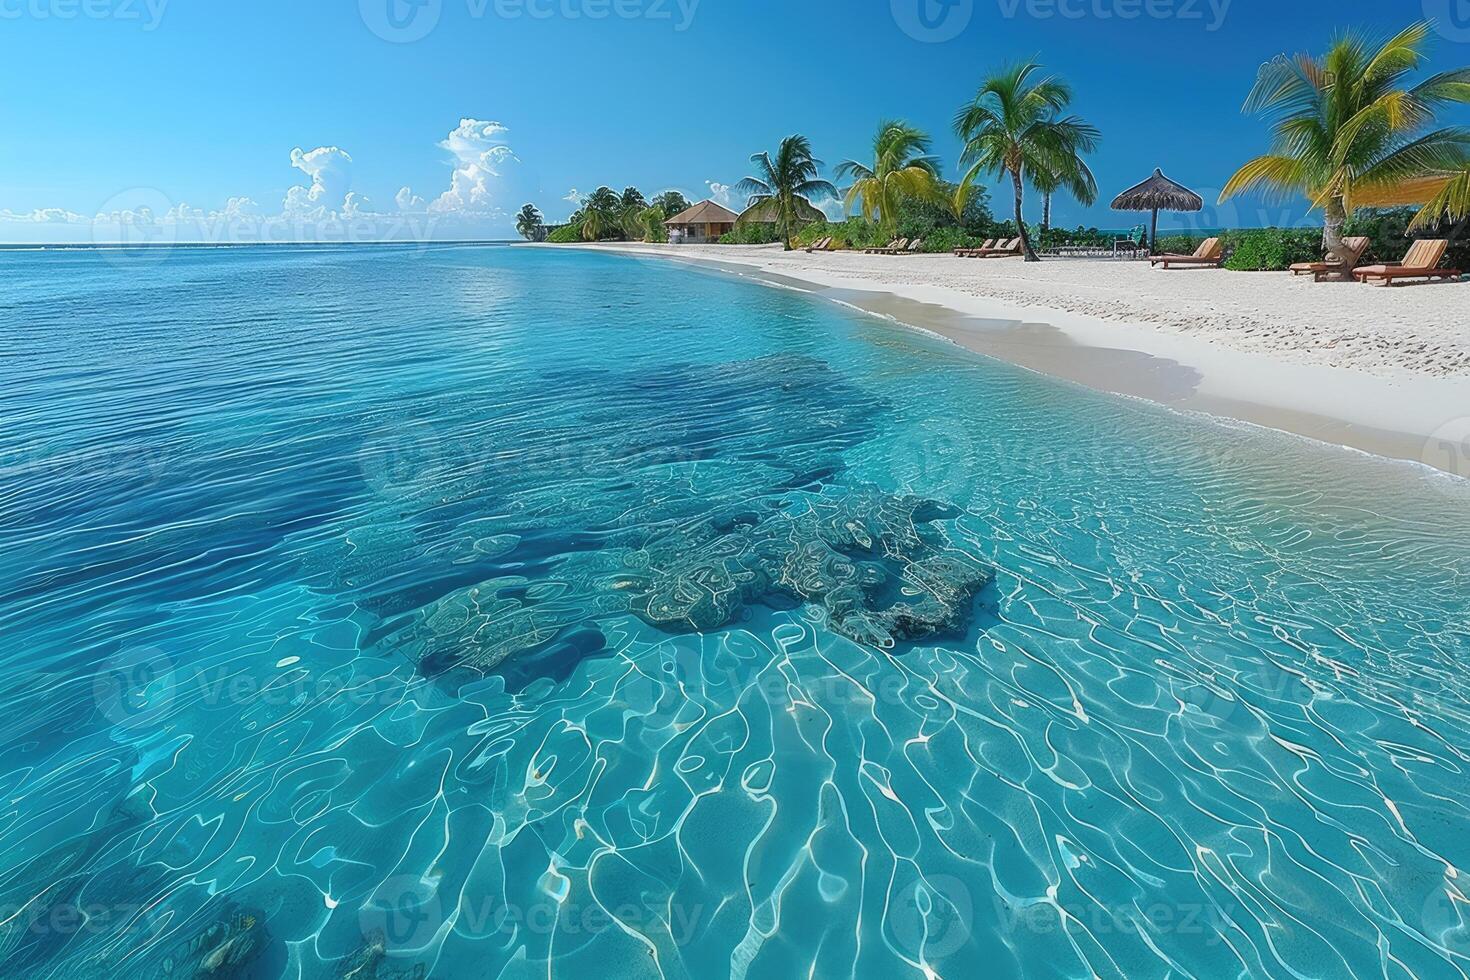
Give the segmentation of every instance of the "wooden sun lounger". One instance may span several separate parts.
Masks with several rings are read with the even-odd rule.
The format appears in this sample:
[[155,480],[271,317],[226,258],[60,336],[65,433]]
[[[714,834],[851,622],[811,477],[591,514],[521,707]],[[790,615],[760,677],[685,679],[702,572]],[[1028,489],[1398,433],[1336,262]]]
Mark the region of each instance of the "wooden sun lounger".
[[1013,239],[999,240],[994,247],[965,250],[964,257],[978,258],[1001,257],[1020,254],[1021,241],[1018,237]]
[[1014,238],[994,249],[978,253],[972,257],[981,258],[999,258],[1021,256],[1023,249],[1022,238]]
[[1438,268],[1448,246],[1448,240],[1417,240],[1411,247],[1401,263],[1397,265],[1375,265],[1361,267],[1353,271],[1354,277],[1362,282],[1376,281],[1384,285],[1391,285],[1401,279],[1458,279],[1462,274],[1460,270]]
[[991,250],[995,248],[999,241],[998,239],[986,240],[979,248],[958,248],[954,250],[954,254],[959,257],[971,257],[978,253]]
[[833,241],[833,237],[829,236],[814,243],[805,250],[809,253],[827,250]]
[[1367,236],[1357,236],[1344,239],[1347,250],[1346,262],[1325,261],[1297,263],[1290,266],[1290,271],[1293,276],[1311,274],[1316,282],[1320,282],[1328,275],[1339,275],[1356,267],[1367,249],[1370,241]]
[[1200,244],[1195,253],[1190,255],[1167,254],[1150,256],[1151,267],[1162,263],[1166,270],[1172,265],[1218,267],[1224,262],[1223,247],[1219,238],[1208,238]]
[[864,249],[865,254],[890,254],[907,246],[909,239],[893,239],[887,246],[870,248]]
[[897,254],[921,254],[921,250],[924,243],[924,239],[914,239],[909,244],[907,248]]

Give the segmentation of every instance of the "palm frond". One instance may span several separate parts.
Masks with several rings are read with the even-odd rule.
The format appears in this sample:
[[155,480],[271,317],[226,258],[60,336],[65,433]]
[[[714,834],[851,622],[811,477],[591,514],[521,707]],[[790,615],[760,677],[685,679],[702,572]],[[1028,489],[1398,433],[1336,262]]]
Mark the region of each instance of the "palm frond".
[[1470,167],[1445,180],[1439,190],[1424,205],[1410,224],[1409,230],[1414,231],[1457,222],[1470,218]]
[[1272,197],[1285,198],[1297,193],[1310,192],[1310,188],[1304,177],[1304,169],[1300,160],[1280,155],[1262,155],[1246,163],[1228,180],[1219,198],[1222,203],[1230,198],[1246,191],[1259,190]]

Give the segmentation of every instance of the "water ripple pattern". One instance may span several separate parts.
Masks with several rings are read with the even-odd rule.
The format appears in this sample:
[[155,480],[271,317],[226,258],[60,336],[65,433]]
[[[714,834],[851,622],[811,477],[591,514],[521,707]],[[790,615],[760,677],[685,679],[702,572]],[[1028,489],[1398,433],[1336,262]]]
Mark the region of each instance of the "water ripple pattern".
[[529,249],[388,247],[0,253],[0,657],[0,974],[20,978],[472,978],[1464,977],[1470,969],[1470,677],[1470,490],[1453,479],[1248,428],[1226,426],[1046,380],[800,294],[650,261]]

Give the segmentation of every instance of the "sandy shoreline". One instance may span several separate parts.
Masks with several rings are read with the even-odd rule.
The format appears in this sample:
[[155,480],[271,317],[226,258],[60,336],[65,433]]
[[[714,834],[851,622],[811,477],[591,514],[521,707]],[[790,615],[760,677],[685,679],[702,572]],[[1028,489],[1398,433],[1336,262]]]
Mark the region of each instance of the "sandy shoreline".
[[1253,423],[1470,477],[1470,283],[1389,288],[1319,283],[1282,274],[1252,274],[1210,270],[1154,270],[1143,262],[1073,259],[1031,264],[1010,260],[964,260],[945,255],[875,256],[847,253],[785,253],[777,247],[633,245],[591,247],[706,264],[771,283],[805,289],[946,338],[974,351],[1101,390],[1148,399],[1170,407]]

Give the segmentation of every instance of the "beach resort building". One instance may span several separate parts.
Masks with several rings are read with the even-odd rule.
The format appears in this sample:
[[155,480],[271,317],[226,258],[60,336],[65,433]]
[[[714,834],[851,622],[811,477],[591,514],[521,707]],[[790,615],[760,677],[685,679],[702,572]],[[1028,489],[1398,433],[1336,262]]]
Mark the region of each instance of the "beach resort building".
[[732,231],[738,218],[737,214],[711,200],[706,200],[667,220],[665,224],[671,244],[688,243],[695,244],[717,242],[721,236]]

